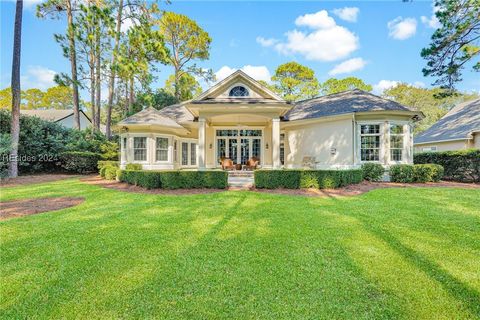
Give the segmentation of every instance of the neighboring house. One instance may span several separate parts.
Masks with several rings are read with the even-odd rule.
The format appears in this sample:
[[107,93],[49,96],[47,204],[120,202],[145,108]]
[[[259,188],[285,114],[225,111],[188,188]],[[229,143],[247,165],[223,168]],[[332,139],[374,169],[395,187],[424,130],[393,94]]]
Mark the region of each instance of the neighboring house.
[[218,168],[222,158],[228,157],[238,164],[245,164],[252,156],[259,159],[262,168],[348,168],[357,167],[365,162],[376,162],[386,166],[398,163],[412,163],[413,153],[413,141],[411,133],[411,123],[421,118],[422,114],[399,104],[360,90],[353,90],[298,102],[289,103],[241,71],[237,71],[193,100],[161,109],[148,108],[120,122],[121,150],[121,167],[128,163],[141,163],[144,169]]
[[[22,115],[33,116],[37,117],[44,120],[58,123],[68,128],[74,128],[74,123],[73,110],[66,110],[48,109],[44,110],[37,109],[33,110],[20,110]],[[80,129],[85,129],[92,126],[92,123],[88,116],[80,109]]]
[[473,148],[480,149],[480,99],[471,101],[460,104],[451,109],[447,114],[429,128],[415,137],[414,142],[415,152],[438,151],[442,151],[461,150]]

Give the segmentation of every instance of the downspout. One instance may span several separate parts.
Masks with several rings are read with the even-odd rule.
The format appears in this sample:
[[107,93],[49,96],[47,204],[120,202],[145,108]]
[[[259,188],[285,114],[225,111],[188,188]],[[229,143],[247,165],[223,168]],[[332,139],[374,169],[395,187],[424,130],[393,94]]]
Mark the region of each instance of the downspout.
[[356,164],[356,147],[357,143],[356,136],[356,128],[355,121],[356,123],[355,114],[354,112],[352,115],[352,136],[353,142],[352,144],[353,148],[352,152],[353,160],[352,158],[353,166],[357,165]]

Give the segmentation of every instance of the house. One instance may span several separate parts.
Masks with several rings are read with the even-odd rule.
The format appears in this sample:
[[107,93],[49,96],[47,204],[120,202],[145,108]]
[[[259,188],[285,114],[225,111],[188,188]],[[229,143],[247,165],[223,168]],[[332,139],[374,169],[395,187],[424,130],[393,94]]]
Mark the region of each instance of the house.
[[414,142],[415,152],[440,151],[463,150],[473,148],[480,149],[480,98],[476,100],[465,102],[458,105],[451,109],[447,114],[425,131],[415,137]]
[[[44,120],[58,123],[68,128],[74,128],[74,121],[73,110],[67,109],[68,110],[46,109],[43,110],[39,109],[33,110],[20,110],[20,114],[28,116],[34,116]],[[88,116],[80,109],[80,129],[85,129],[92,126],[92,123]]]
[[299,168],[338,169],[358,167],[365,162],[376,162],[386,166],[399,163],[412,163],[413,154],[412,123],[421,118],[422,114],[399,104],[360,90],[353,90],[293,103],[286,102],[282,98],[241,71],[236,71],[194,99],[158,110],[150,107],[120,122],[121,156],[121,168],[128,163],[141,163],[144,169],[180,169],[185,168],[211,169],[220,167],[221,159],[230,157],[237,165],[245,164],[249,158],[256,157],[263,168]]

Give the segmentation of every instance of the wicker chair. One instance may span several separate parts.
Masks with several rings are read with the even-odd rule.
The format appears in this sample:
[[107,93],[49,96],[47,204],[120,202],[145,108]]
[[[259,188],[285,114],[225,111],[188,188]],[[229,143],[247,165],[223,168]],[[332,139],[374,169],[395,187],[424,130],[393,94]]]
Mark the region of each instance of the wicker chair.
[[222,169],[225,170],[235,170],[235,166],[232,160],[228,158],[226,158],[222,160],[221,165]]
[[244,167],[245,170],[255,170],[257,167],[259,163],[259,159],[255,157],[253,157],[249,159]]

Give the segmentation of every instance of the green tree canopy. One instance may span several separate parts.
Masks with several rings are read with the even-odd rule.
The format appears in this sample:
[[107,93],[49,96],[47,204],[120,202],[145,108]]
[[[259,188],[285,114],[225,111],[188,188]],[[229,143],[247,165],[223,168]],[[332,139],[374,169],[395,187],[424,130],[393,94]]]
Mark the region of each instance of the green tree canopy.
[[212,80],[214,77],[212,70],[206,70],[190,63],[195,60],[207,60],[209,56],[210,45],[212,40],[207,32],[202,29],[195,21],[184,15],[171,12],[164,12],[158,22],[159,27],[167,46],[170,50],[170,54],[168,58],[168,63],[174,67],[174,80],[175,95],[177,99],[181,100],[181,77],[185,74],[195,75],[203,77],[207,80]]
[[10,110],[11,109],[12,101],[12,92],[11,87],[6,87],[8,88],[1,89],[0,92],[0,109],[6,109]]
[[319,85],[318,81],[313,70],[296,62],[289,62],[278,66],[272,79],[275,90],[277,92],[287,101],[295,101],[310,98],[318,95]]
[[395,101],[401,104],[415,109],[424,113],[425,117],[422,121],[416,123],[414,131],[416,133],[424,131],[442,117],[455,105],[462,102],[478,98],[478,95],[474,94],[459,93],[448,97],[438,98],[442,94],[444,90],[439,88],[430,89],[417,87],[402,83],[384,91],[383,96],[387,98]]
[[[480,55],[480,1],[476,0],[436,0],[434,4],[436,10],[435,14],[441,25],[441,27],[435,31],[431,38],[430,46],[421,50],[421,56],[427,60],[427,65],[422,71],[425,76],[431,76],[438,79],[433,83],[447,89],[443,94],[452,94],[456,83],[462,80],[461,75],[465,65],[473,60],[475,57]],[[480,63],[478,60],[473,63],[473,70],[480,71]]]
[[45,93],[41,90],[36,88],[32,88],[24,91],[22,91],[22,109],[36,109],[42,107],[42,101]]
[[55,86],[47,89],[42,98],[41,104],[47,108],[60,109],[73,109],[72,88],[68,86]]
[[371,85],[364,83],[364,81],[358,78],[354,77],[346,77],[348,78],[341,79],[331,78],[326,81],[320,85],[320,91],[322,95],[327,95],[349,90],[358,89],[363,90],[369,92],[373,89]]
[[[189,100],[198,95],[202,92],[202,89],[196,78],[189,74],[185,73],[180,77],[178,84],[179,86],[180,96],[179,100],[184,101]],[[165,83],[165,90],[169,93],[175,96],[175,74],[171,74]]]

